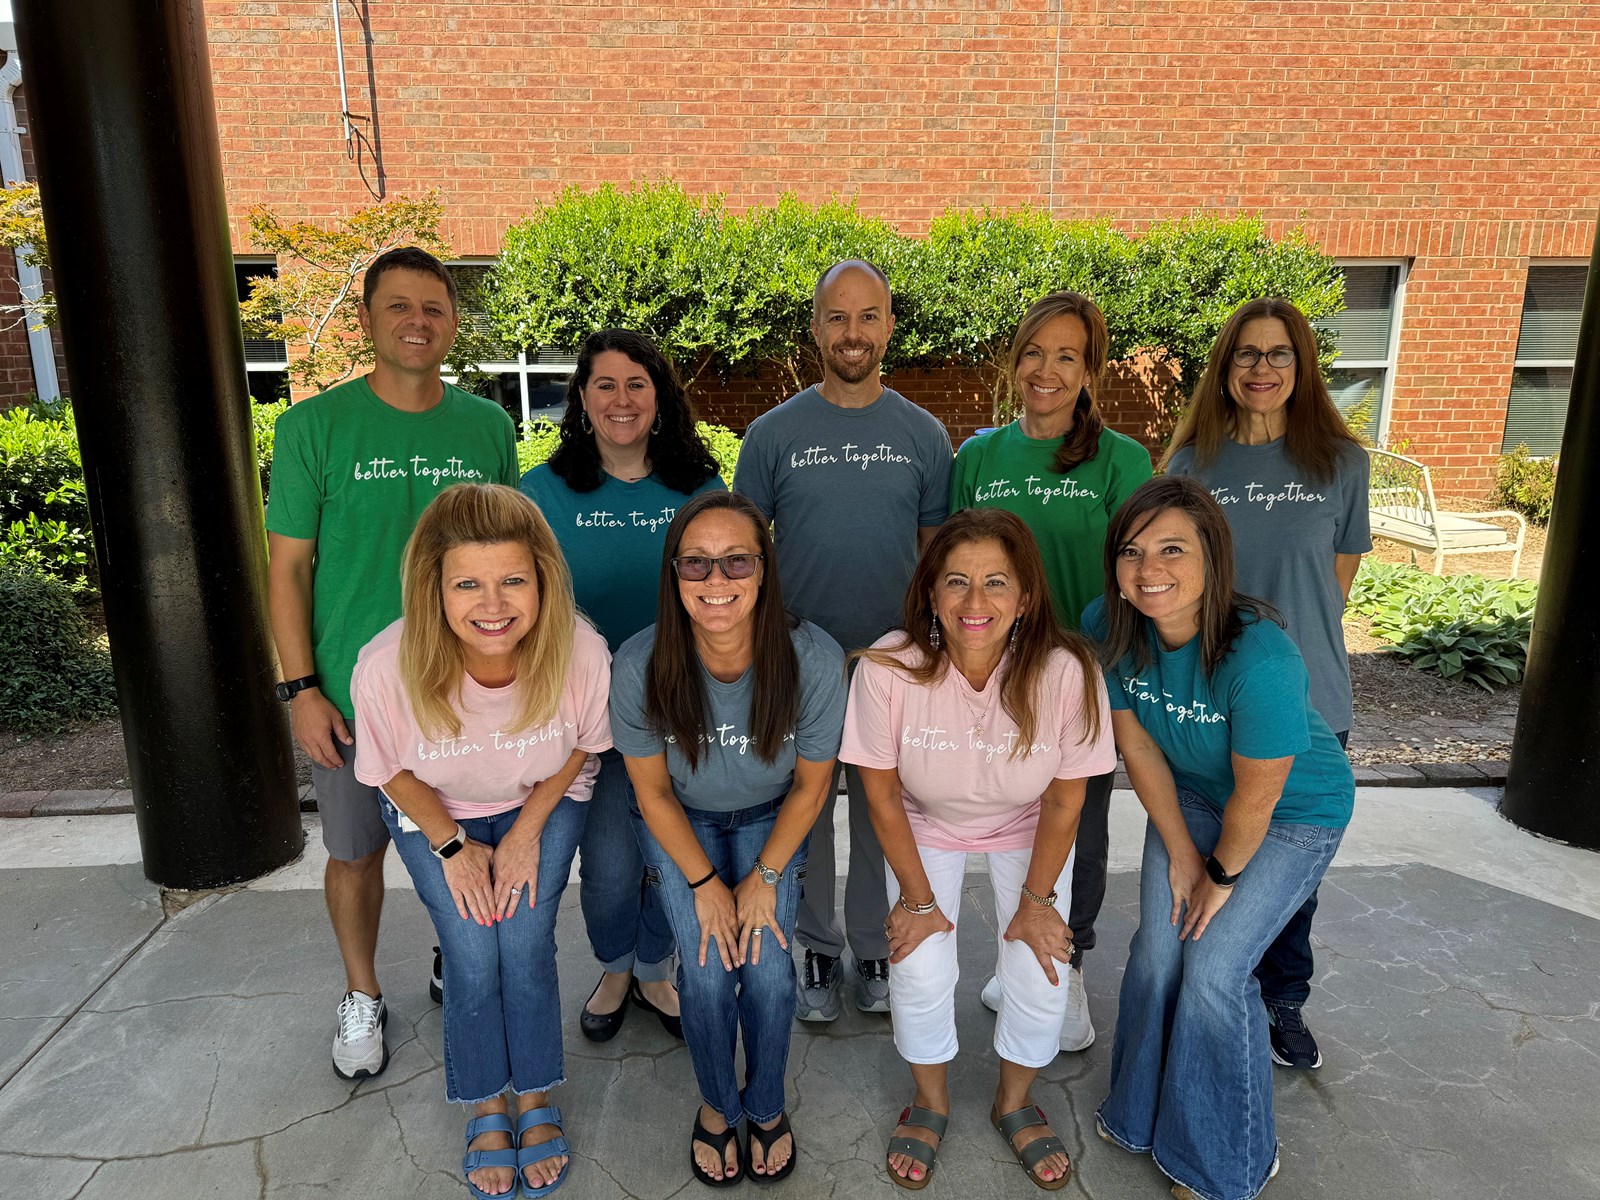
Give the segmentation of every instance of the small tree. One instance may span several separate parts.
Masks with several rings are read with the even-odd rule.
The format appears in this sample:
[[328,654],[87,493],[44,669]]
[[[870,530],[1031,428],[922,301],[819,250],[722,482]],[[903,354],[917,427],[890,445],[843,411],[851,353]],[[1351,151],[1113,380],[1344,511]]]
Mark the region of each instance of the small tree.
[[[23,182],[0,188],[0,245],[17,251],[21,264],[47,269],[49,265],[45,229],[37,183]],[[9,321],[7,327],[23,322],[34,328],[51,325],[57,315],[54,293],[44,292],[32,297],[22,290],[19,282],[20,304],[0,307]]]
[[[308,221],[286,222],[264,205],[251,209],[249,217],[253,245],[278,257],[278,275],[253,277],[250,297],[241,303],[241,317],[247,336],[286,341],[302,348],[302,355],[291,362],[290,373],[297,385],[319,391],[347,379],[373,361],[371,347],[361,330],[358,312],[361,280],[370,264],[385,251],[412,244],[446,259],[452,250],[438,229],[445,210],[436,190],[419,199],[398,198],[373,205],[326,225]],[[480,358],[478,339],[465,324],[447,361],[447,371],[469,377]]]

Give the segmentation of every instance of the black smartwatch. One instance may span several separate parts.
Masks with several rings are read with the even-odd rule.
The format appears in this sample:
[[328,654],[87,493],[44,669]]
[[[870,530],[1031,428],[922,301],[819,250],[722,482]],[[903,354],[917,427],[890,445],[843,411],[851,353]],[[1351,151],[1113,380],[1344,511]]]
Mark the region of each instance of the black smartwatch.
[[1219,887],[1231,887],[1236,883],[1243,871],[1229,876],[1213,854],[1205,860],[1205,869],[1212,883]]
[[299,692],[316,687],[320,687],[320,681],[318,675],[312,674],[293,680],[281,682],[276,685],[274,691],[277,699],[284,702],[290,702]]

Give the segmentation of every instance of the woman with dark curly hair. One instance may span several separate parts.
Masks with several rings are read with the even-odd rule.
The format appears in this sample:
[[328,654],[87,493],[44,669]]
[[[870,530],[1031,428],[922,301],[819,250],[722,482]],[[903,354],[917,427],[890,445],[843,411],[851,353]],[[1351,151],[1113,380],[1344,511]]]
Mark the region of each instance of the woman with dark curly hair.
[[[668,527],[681,504],[701,492],[726,490],[713,455],[696,431],[694,416],[674,368],[646,335],[609,328],[586,337],[569,381],[558,446],[548,462],[529,471],[519,485],[549,519],[572,572],[576,603],[596,625],[612,651],[655,620],[655,584]],[[581,902],[590,943],[604,973],[580,1014],[580,1029],[590,1041],[607,1041],[621,1028],[629,1000],[656,1014],[670,1034],[682,1037],[678,1000],[671,978],[673,938],[655,889],[642,889],[643,863],[631,825],[633,792],[619,753],[603,753],[580,851]]]

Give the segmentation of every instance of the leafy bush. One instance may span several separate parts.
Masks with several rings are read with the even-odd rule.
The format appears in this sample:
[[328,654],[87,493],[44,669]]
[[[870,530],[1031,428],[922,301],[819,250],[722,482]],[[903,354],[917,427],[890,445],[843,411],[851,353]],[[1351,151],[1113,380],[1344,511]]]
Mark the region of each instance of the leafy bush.
[[1535,458],[1526,444],[1518,444],[1511,453],[1500,456],[1496,487],[1496,497],[1499,502],[1522,513],[1536,523],[1543,525],[1548,523],[1553,502],[1557,464],[1557,457]]
[[[519,469],[523,473],[548,460],[558,444],[558,426],[550,421],[536,420],[527,425],[517,446]],[[731,487],[741,443],[739,437],[723,426],[702,422],[697,422],[696,429],[706,441],[718,462],[722,478]]]
[[24,565],[56,575],[71,588],[84,593],[94,589],[95,566],[86,492],[70,406],[65,403],[24,406],[0,413],[0,561]]
[[275,422],[289,406],[289,401],[277,401],[270,403],[251,403],[251,415],[256,457],[261,483],[263,501],[267,500],[275,439]]
[[1366,561],[1351,590],[1350,609],[1370,618],[1372,635],[1397,644],[1388,650],[1416,667],[1491,690],[1519,681],[1525,666],[1537,593],[1535,580],[1500,581],[1474,575],[1434,576],[1405,565]]
[[0,560],[0,662],[7,664],[0,676],[0,727],[29,732],[56,732],[75,721],[110,715],[116,711],[116,697],[109,656],[76,606],[70,587],[51,575]]

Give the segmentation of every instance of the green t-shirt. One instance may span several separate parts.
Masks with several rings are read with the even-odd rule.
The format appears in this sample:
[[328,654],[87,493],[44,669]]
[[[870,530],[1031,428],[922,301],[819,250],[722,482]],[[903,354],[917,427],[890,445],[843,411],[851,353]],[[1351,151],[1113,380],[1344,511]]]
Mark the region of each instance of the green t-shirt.
[[312,645],[322,692],[351,720],[350,679],[360,648],[401,614],[400,567],[406,542],[426,505],[444,488],[463,482],[517,484],[514,423],[498,405],[445,383],[442,402],[424,413],[405,413],[382,402],[362,376],[292,406],[277,421],[266,527],[270,533],[317,542],[313,578]]
[[1150,454],[1135,441],[1108,428],[1102,431],[1096,456],[1062,476],[1050,468],[1061,439],[1033,439],[1024,434],[1018,421],[998,429],[968,440],[957,453],[951,484],[950,512],[972,507],[997,507],[1018,515],[1032,530],[1041,551],[1058,619],[1067,629],[1076,629],[1083,609],[1104,590],[1103,545],[1111,517],[1133,491],[1153,476]]

